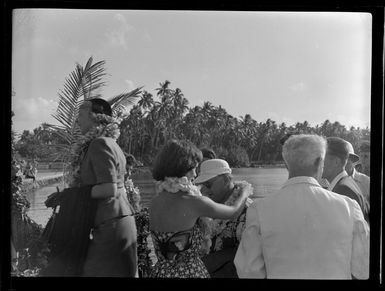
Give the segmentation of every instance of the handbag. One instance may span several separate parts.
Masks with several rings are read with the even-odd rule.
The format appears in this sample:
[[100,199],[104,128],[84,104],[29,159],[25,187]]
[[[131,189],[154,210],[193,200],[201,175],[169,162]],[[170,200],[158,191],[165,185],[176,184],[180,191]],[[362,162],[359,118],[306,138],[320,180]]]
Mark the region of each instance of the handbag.
[[[66,188],[60,194],[59,204],[53,206],[54,210],[44,231],[44,234],[48,242],[50,253],[47,267],[40,272],[44,276],[80,276],[82,272],[83,266],[87,253],[90,239],[89,237],[93,224],[96,212],[97,203],[96,199],[91,199],[91,190],[92,186],[82,186],[84,187]],[[56,210],[59,205],[59,211]]]

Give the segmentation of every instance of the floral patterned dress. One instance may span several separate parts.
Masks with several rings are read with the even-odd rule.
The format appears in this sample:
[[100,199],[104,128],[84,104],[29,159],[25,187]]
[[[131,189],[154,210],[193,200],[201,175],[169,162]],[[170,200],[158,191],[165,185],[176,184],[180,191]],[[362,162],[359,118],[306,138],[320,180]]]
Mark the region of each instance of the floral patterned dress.
[[191,229],[179,232],[165,232],[151,231],[151,234],[154,245],[155,252],[158,260],[153,269],[150,277],[165,278],[209,278],[209,274],[204,264],[200,258],[199,253],[203,239],[201,230],[198,221]]

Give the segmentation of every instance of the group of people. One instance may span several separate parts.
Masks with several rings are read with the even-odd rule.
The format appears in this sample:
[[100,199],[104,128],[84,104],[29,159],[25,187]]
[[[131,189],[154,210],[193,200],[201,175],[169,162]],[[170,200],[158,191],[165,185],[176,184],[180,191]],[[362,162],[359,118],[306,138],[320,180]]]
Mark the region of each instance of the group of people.
[[[289,137],[283,142],[282,153],[288,172],[288,180],[279,191],[264,198],[254,198],[252,185],[244,181],[234,181],[229,164],[209,149],[200,149],[187,140],[171,140],[166,143],[155,158],[152,169],[156,194],[149,205],[148,226],[157,260],[148,277],[157,278],[283,278],[300,279],[368,279],[369,249],[369,177],[353,169],[358,159],[350,143],[337,137],[324,138],[316,135],[297,134]],[[116,135],[108,134],[110,125],[103,116],[113,116],[109,104],[102,99],[89,99],[81,105],[77,124],[88,139],[87,146],[80,152],[78,169],[81,185],[91,186],[91,198],[97,200],[96,213],[93,219],[93,225],[81,276],[138,277],[137,258],[137,228],[134,217],[135,210],[125,190],[126,156],[116,142]],[[89,135],[95,128],[99,129],[98,134]]]

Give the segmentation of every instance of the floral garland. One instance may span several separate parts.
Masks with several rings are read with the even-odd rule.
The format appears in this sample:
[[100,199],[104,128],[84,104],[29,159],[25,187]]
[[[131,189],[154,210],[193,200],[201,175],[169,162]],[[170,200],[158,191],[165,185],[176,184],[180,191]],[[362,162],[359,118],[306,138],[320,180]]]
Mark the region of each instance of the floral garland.
[[[200,191],[200,187],[195,185],[185,176],[179,178],[177,177],[167,177],[162,181],[157,181],[155,184],[156,195],[163,191],[166,191],[172,193],[178,193],[179,191],[186,192],[194,196],[202,196]],[[203,240],[202,245],[200,249],[200,255],[203,255],[207,253],[211,246],[211,223],[212,219],[208,217],[201,217],[198,222],[202,235]]]
[[176,193],[180,191],[189,193],[190,194],[196,196],[202,196],[201,191],[200,193],[199,187],[195,186],[186,176],[184,176],[179,178],[177,177],[167,177],[162,181],[157,181],[155,184],[156,188],[156,192],[157,194],[163,191],[166,191],[172,193]]
[[[214,245],[212,246],[212,250],[215,251],[221,250],[223,246],[223,241],[228,238],[233,239],[239,242],[245,225],[245,213],[243,212],[237,219],[233,220],[212,219],[208,225],[209,228],[208,233],[210,233],[210,238],[213,239],[215,238]],[[253,200],[249,198],[253,193],[253,189],[249,183],[245,181],[238,181],[233,184],[235,184],[235,188],[229,197],[224,204],[231,206],[235,204],[235,202],[241,193],[239,185],[250,185],[250,189],[246,203],[247,208],[253,201]],[[209,249],[205,249],[206,253],[210,252],[211,244]]]
[[134,185],[133,181],[129,178],[128,177],[125,181],[124,185],[126,190],[127,197],[130,204],[134,209],[135,212],[139,212],[141,210],[140,203],[141,198],[140,196],[140,192],[139,188]]
[[145,278],[149,277],[154,263],[151,259],[150,256],[151,251],[149,247],[149,243],[148,239],[150,238],[149,221],[149,213],[148,208],[144,208],[134,214],[137,230],[137,246],[138,266],[139,278]]
[[149,215],[148,208],[141,208],[140,203],[141,198],[139,188],[135,186],[132,180],[128,177],[125,181],[125,187],[127,195],[128,200],[130,204],[134,210],[134,216],[137,229],[137,249],[138,267],[139,277],[144,278],[149,277],[152,269],[153,263],[150,257],[151,249],[150,251],[148,240],[150,236],[149,225]]
[[69,166],[65,170],[65,176],[67,180],[67,184],[71,187],[76,187],[80,185],[80,168],[81,162],[90,144],[95,138],[103,136],[106,137],[110,137],[116,140],[119,138],[120,132],[119,128],[119,124],[121,120],[104,114],[99,113],[95,115],[95,119],[98,124],[89,130],[84,136],[80,137],[80,140],[74,144],[74,145],[71,149],[69,160]]

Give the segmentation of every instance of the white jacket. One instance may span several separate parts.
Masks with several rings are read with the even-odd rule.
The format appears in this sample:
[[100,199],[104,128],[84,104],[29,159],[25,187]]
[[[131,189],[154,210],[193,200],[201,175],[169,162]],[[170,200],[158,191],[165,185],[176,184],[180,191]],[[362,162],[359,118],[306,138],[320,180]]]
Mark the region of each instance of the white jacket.
[[369,270],[369,228],[364,219],[363,214],[357,202],[347,197],[334,193],[322,188],[314,178],[308,177],[296,177],[288,180],[278,192],[260,200],[256,200],[247,210],[246,225],[234,261],[239,278],[275,278],[298,279],[351,279],[351,274],[360,279],[368,278]]

